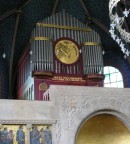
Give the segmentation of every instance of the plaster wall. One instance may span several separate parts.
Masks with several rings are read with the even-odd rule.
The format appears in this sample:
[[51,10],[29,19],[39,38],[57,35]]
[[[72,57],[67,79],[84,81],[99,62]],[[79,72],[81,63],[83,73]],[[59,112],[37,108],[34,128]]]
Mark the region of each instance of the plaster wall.
[[[0,124],[26,124],[29,129],[34,124],[52,124],[52,138],[53,144],[76,144],[76,138],[79,129],[84,122],[88,119],[96,115],[101,114],[110,114],[114,115],[124,123],[130,131],[130,89],[126,88],[125,89],[109,88],[94,87],[78,86],[70,86],[50,85],[49,91],[50,101],[40,101],[18,100],[0,100]],[[28,144],[30,143],[28,140]]]
[[90,87],[80,86],[57,86],[52,85],[49,90],[50,96],[50,100],[57,106],[59,115],[59,119],[58,119],[56,124],[55,125],[56,129],[54,129],[53,134],[53,143],[56,144],[62,144],[60,143],[69,144],[75,144],[76,142],[76,137],[78,133],[78,131],[81,125],[88,119],[96,115],[101,114],[110,114],[114,115],[124,123],[129,130],[130,130],[130,89],[126,88],[125,89],[113,88]]

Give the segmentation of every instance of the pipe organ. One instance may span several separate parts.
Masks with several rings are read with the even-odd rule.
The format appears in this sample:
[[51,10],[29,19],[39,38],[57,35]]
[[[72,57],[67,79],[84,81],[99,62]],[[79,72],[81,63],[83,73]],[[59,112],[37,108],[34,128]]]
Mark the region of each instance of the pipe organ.
[[97,86],[103,86],[103,81],[104,77],[103,72],[103,62],[101,44],[100,38],[98,34],[93,30],[83,23],[74,17],[63,11],[44,19],[44,20],[37,23],[36,26],[32,32],[30,42],[30,71],[32,74],[32,78],[34,81],[34,93],[35,99],[43,99],[43,94],[48,88],[50,84],[71,85]]

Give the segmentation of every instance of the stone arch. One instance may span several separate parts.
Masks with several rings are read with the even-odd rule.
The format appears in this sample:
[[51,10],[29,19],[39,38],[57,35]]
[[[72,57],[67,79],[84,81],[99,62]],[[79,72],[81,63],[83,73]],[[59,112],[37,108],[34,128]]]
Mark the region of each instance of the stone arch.
[[[130,97],[129,92],[130,94],[130,89],[112,88],[89,87],[85,87],[81,86],[82,87],[76,86],[53,86],[55,85],[49,87],[50,100],[55,103],[55,104],[58,108],[59,118],[56,125],[59,126],[59,129],[55,129],[55,130],[58,134],[57,133],[54,137],[56,142],[55,143],[59,144],[65,141],[65,143],[70,144],[75,144],[75,140],[77,135],[78,130],[83,122],[88,119],[94,116],[94,115],[103,114],[111,114],[115,116],[121,121],[122,121],[125,126],[130,130]],[[56,136],[60,134],[59,138]]]
[[74,144],[76,144],[76,139],[81,127],[83,126],[81,125],[85,125],[83,124],[91,118],[98,115],[103,114],[109,114],[114,116],[124,124],[129,131],[130,131],[130,119],[128,119],[128,117],[124,114],[120,112],[113,110],[99,110],[97,111],[96,111],[92,113],[88,114],[90,115],[85,116],[83,120],[81,122],[77,127],[77,130],[75,134],[75,139]]

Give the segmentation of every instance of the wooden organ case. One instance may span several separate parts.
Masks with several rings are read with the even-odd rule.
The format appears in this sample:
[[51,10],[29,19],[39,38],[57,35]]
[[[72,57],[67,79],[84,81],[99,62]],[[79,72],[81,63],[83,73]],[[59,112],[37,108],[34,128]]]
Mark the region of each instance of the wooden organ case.
[[30,71],[32,74],[34,89],[34,99],[43,100],[43,94],[48,88],[50,84],[65,85],[70,85],[99,86],[103,86],[103,81],[104,77],[103,72],[103,62],[101,46],[100,37],[95,31],[88,27],[77,19],[68,14],[64,12],[56,13],[56,14],[44,19],[43,21],[37,23],[35,28],[32,33],[30,43]]

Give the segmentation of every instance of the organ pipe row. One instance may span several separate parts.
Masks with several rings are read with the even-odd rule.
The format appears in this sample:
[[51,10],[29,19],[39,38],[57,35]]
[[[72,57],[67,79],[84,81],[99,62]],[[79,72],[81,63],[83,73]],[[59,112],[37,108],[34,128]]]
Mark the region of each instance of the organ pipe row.
[[[32,52],[31,59],[32,71],[53,71],[53,58],[52,60],[53,56],[52,49],[52,44],[49,38],[49,33],[47,28],[41,27],[37,27],[37,29],[34,29],[32,36],[31,45]],[[42,40],[39,39],[42,38]]]
[[[81,74],[82,72],[81,66],[81,62],[83,59],[83,73],[86,74],[97,73],[102,74],[103,72],[103,63],[101,45],[100,38],[98,34],[94,31],[89,28],[84,24],[77,19],[68,14],[63,11],[64,12],[56,13],[56,14],[49,17],[38,23],[36,27],[32,33],[31,44],[32,55],[31,56],[31,65],[32,71],[53,71],[54,73],[61,74],[59,73],[66,74]],[[53,53],[54,52],[53,47],[53,42],[60,38],[64,38],[65,37],[70,38],[77,42],[79,46],[79,51],[81,51],[82,59],[79,59],[74,65],[66,65],[62,63],[59,62],[55,57]],[[92,44],[87,44],[89,42]],[[75,29],[78,28],[80,29]]]

